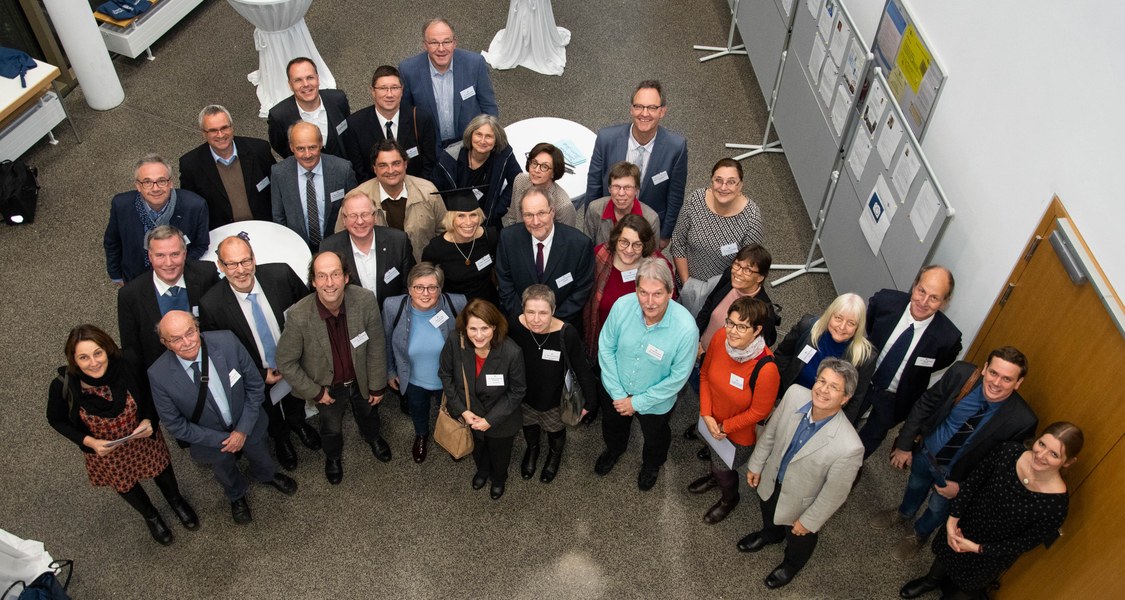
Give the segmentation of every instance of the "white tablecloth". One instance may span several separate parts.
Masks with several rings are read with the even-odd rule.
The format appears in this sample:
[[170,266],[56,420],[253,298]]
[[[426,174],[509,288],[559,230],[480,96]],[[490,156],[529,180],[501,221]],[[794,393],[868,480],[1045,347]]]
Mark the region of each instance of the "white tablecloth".
[[481,53],[493,69],[504,70],[522,66],[545,75],[562,75],[566,64],[566,48],[571,38],[571,32],[555,24],[550,0],[511,0],[506,27],[495,34],[488,50]]
[[259,53],[259,70],[251,73],[246,78],[257,87],[257,93],[260,103],[260,117],[266,117],[269,109],[292,94],[287,81],[286,66],[291,59],[302,56],[310,58],[317,66],[321,88],[336,88],[335,80],[312,39],[304,19],[312,0],[227,0],[235,11],[255,26],[254,44]]
[[579,203],[585,195],[589,165],[596,137],[595,132],[580,124],[569,120],[552,117],[537,117],[519,121],[504,127],[508,140],[521,167],[526,163],[527,154],[535,144],[542,142],[555,143],[567,139],[576,146],[586,160],[582,164],[570,167],[575,172],[565,174],[557,183],[564,189],[575,203]]
[[305,241],[295,232],[284,226],[268,221],[251,220],[232,223],[216,228],[210,232],[210,244],[206,253],[202,256],[201,260],[214,262],[217,257],[216,251],[220,242],[229,236],[246,233],[258,264],[273,263],[287,263],[303,281],[307,279],[308,269],[311,254]]

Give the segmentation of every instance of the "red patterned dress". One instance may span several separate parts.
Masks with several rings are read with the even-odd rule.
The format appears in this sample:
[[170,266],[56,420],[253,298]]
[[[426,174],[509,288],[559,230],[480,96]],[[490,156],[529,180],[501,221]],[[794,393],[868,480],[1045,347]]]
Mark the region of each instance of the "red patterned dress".
[[[109,486],[122,493],[127,492],[139,481],[152,478],[162,472],[170,463],[170,456],[162,436],[158,434],[152,437],[136,438],[118,447],[112,452],[104,456],[99,456],[95,453],[84,453],[90,483],[95,486]],[[93,438],[104,440],[120,439],[132,433],[140,423],[137,417],[137,406],[131,394],[127,392],[125,408],[116,417],[106,418],[88,413],[84,408],[79,408],[79,415]],[[108,402],[113,402],[109,385],[82,389],[82,393],[87,395],[91,401],[97,401],[92,397],[99,397]]]

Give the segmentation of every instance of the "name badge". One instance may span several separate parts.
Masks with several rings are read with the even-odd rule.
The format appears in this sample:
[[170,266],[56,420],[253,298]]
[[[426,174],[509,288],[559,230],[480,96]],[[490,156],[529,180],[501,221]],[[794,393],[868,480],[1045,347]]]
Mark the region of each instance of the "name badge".
[[632,270],[623,271],[621,272],[622,282],[631,282],[635,281],[637,273],[637,269],[630,269]]
[[491,256],[487,254],[474,263],[478,271],[481,271],[487,267],[493,264],[493,260]]
[[935,362],[934,358],[919,357],[916,361],[916,366],[921,367],[930,367],[934,366]]
[[338,189],[330,194],[330,201],[334,203],[340,200],[344,197],[345,193],[345,189]]
[[346,120],[338,124],[335,129],[337,134],[341,135],[348,129],[348,125]]
[[649,344],[644,352],[657,360],[662,360],[664,355],[664,351],[656,347],[651,344]]
[[443,310],[439,310],[434,316],[429,319],[429,322],[433,327],[438,328],[444,323],[449,320],[449,316]]
[[369,340],[369,337],[366,332],[361,332],[349,341],[353,347],[353,348],[357,348],[361,345]]
[[396,267],[393,267],[386,271],[383,278],[385,283],[389,283],[397,277],[400,273]]
[[235,369],[231,369],[228,376],[229,378],[229,384],[232,388],[241,378],[241,374]]
[[474,188],[472,192],[478,202],[483,196],[483,193],[479,190]]
[[185,246],[190,245],[191,241],[189,237],[185,234],[183,236]]
[[561,358],[561,351],[546,349],[542,349],[542,359],[548,361],[559,362]]
[[256,191],[260,192],[270,185],[270,180],[268,176],[256,184]]
[[814,357],[816,353],[816,349],[806,344],[800,353],[799,352],[798,358],[800,361],[807,364]]
[[724,257],[729,256],[735,255],[738,251],[738,246],[734,243],[729,243],[724,245],[719,248],[720,252]]
[[419,153],[417,146],[409,148],[405,151],[409,159],[417,157]]
[[475,86],[469,86],[461,91],[460,94],[461,98],[463,101],[467,100],[475,95]]
[[487,386],[504,386],[504,378],[503,374],[486,374],[485,378]]
[[743,378],[731,372],[730,377],[730,385],[735,388],[740,390],[744,389],[745,382]]
[[668,180],[669,178],[667,171],[662,171],[654,175],[653,175],[651,179],[654,185],[657,185],[664,182]]
[[569,272],[555,280],[556,287],[561,289],[563,287],[573,282],[573,275]]
[[199,316],[199,306],[197,305],[191,307],[191,311],[193,315],[194,316],[198,318]]

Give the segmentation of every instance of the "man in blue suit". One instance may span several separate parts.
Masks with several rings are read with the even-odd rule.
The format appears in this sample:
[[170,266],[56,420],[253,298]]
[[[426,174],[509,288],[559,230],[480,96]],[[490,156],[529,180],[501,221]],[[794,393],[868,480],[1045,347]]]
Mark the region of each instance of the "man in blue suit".
[[167,313],[159,322],[160,341],[169,349],[147,370],[154,403],[165,427],[176,439],[189,443],[191,456],[197,462],[209,465],[231,504],[233,520],[239,524],[250,523],[252,518],[245,494],[250,484],[237,466],[237,453],[241,452],[249,460],[251,478],[292,496],[297,490],[297,482],[280,473],[265,444],[268,417],[260,413],[264,390],[264,384],[255,361],[232,333],[226,330],[200,333],[198,323],[189,312],[175,310]]
[[446,19],[437,18],[427,22],[423,29],[424,52],[404,60],[398,65],[404,88],[402,101],[420,108],[436,119],[437,125],[437,143],[441,148],[460,140],[469,121],[483,112],[498,117],[498,107],[486,64],[481,54],[458,49],[452,27]]
[[646,80],[639,84],[631,99],[631,123],[605,127],[598,131],[589,167],[585,201],[589,202],[609,195],[608,171],[611,166],[621,161],[628,161],[639,166],[641,173],[639,200],[658,213],[661,225],[660,238],[661,248],[666,247],[670,240],[683,202],[687,176],[688,154],[685,137],[659,126],[667,111],[667,103],[659,80]]

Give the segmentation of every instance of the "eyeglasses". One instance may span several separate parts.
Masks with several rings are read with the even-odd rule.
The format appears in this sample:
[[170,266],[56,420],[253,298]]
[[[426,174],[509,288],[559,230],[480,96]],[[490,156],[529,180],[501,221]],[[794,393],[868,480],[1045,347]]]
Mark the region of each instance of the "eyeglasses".
[[619,239],[617,242],[617,248],[622,251],[627,250],[631,248],[635,251],[642,251],[644,247],[644,243],[640,241],[634,242],[630,242],[624,239]]
[[330,273],[319,272],[314,275],[314,279],[318,282],[326,282],[330,280],[342,280],[345,276],[345,272],[338,270]]
[[432,49],[446,48],[445,47],[453,48],[456,43],[456,39],[449,39],[447,40],[431,40],[425,41],[425,45]]
[[136,183],[144,190],[151,190],[154,186],[160,188],[166,188],[170,186],[173,181],[169,178],[161,178],[156,180],[144,179],[146,180],[136,180]]
[[199,331],[194,326],[185,331],[183,335],[170,338],[165,338],[165,342],[171,345],[180,345],[186,340],[191,340],[198,336]]
[[374,167],[377,169],[398,168],[402,167],[405,163],[401,160],[397,160],[389,163],[385,162],[381,162],[375,163]]
[[552,211],[550,210],[543,210],[533,213],[523,212],[522,217],[524,221],[531,221],[537,219],[541,220],[549,217]]
[[715,187],[722,187],[725,185],[729,187],[735,187],[739,185],[740,181],[739,179],[725,179],[725,180],[720,177],[716,177],[711,180]]
[[732,273],[737,272],[751,274],[760,274],[760,272],[752,267],[748,266],[744,266],[736,262],[731,264]]
[[818,377],[815,382],[816,384],[829,390],[838,393],[843,392],[843,387],[836,383],[829,383],[826,378],[822,377]]
[[530,170],[538,171],[542,172],[551,171],[553,168],[553,164],[549,162],[539,162],[533,159],[529,163]]
[[729,329],[733,328],[739,333],[744,334],[752,330],[753,326],[749,324],[737,323],[733,321],[729,318],[726,318],[724,322],[725,327]]
[[217,128],[211,128],[202,130],[208,135],[225,134],[231,132],[232,126],[228,124]]
[[663,106],[654,105],[650,105],[632,104],[631,106],[634,111],[641,113],[646,111],[651,112],[655,112],[659,110]]
[[366,221],[372,219],[375,213],[372,211],[365,211],[363,212],[358,212],[349,214],[345,214],[345,220],[351,222],[362,221]]
[[394,92],[399,92],[403,89],[403,85],[394,85],[392,86],[377,86],[373,87],[374,90],[381,93]]
[[254,266],[254,258],[247,258],[240,261],[234,261],[230,262],[224,261],[219,261],[228,269],[233,269],[237,267],[240,267],[244,269],[248,269]]
[[621,192],[630,193],[634,192],[637,188],[633,185],[627,185],[611,184],[609,189],[613,192]]
[[410,287],[412,291],[418,294],[434,294],[440,291],[440,286],[436,285],[414,285]]

